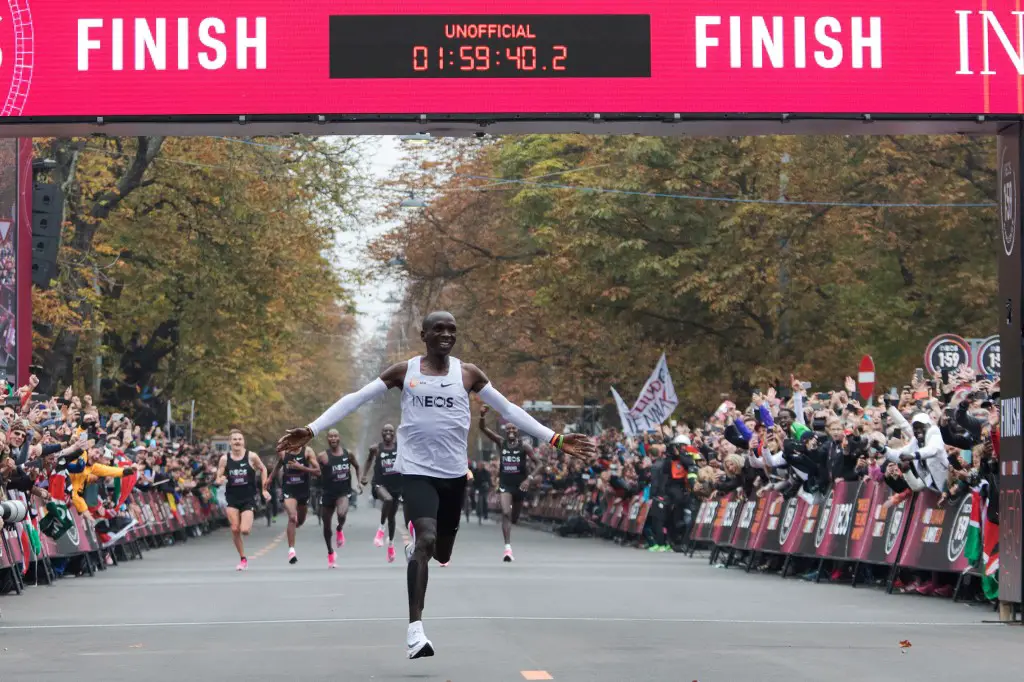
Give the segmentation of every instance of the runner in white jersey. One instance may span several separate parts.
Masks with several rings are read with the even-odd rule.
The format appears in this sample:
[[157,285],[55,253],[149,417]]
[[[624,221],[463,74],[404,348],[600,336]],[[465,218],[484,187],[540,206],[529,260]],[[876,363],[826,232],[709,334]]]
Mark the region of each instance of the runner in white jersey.
[[414,542],[407,569],[409,624],[407,635],[407,654],[410,659],[434,655],[433,645],[425,636],[421,620],[428,577],[428,562],[432,558],[442,564],[449,562],[460,522],[467,471],[467,441],[471,423],[469,393],[476,392],[483,401],[525,433],[547,442],[573,456],[589,459],[597,452],[593,442],[583,434],[557,435],[499,393],[480,369],[450,356],[456,340],[455,318],[448,312],[434,312],[424,318],[421,333],[427,354],[389,367],[378,378],[355,393],[345,395],[309,426],[291,430],[278,441],[278,452],[294,451],[365,403],[374,400],[393,387],[402,390],[402,417],[398,432],[398,456],[395,467],[402,474],[405,515],[409,519]]

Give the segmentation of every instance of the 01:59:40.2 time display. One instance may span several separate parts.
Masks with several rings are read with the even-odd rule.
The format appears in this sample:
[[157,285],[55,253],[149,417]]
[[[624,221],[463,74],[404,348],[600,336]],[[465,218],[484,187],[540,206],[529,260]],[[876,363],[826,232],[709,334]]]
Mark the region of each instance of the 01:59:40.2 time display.
[[512,47],[495,48],[485,45],[463,45],[456,49],[444,47],[432,47],[417,45],[412,48],[412,67],[415,72],[432,72],[450,70],[482,72],[493,71],[566,71],[567,47],[560,45],[551,46],[551,54],[543,54],[539,57],[537,48],[531,44]]

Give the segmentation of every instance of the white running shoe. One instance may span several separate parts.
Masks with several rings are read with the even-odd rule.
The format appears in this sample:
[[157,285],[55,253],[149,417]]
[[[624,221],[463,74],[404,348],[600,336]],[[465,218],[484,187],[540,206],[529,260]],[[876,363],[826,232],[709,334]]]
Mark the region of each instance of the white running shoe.
[[410,660],[423,657],[429,657],[434,655],[434,650],[431,642],[426,637],[423,629],[422,620],[409,624],[407,634],[407,655]]

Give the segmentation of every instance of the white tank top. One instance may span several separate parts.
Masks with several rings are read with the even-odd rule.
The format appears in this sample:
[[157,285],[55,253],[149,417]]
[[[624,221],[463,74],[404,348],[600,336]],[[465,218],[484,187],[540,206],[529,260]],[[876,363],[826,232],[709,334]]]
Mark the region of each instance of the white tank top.
[[471,421],[469,394],[463,384],[461,363],[457,358],[449,357],[449,370],[447,376],[426,376],[421,373],[421,356],[409,360],[401,394],[401,422],[397,431],[397,446],[398,452],[395,468],[401,474],[430,476],[440,478],[458,478],[466,474],[468,464],[467,444]]

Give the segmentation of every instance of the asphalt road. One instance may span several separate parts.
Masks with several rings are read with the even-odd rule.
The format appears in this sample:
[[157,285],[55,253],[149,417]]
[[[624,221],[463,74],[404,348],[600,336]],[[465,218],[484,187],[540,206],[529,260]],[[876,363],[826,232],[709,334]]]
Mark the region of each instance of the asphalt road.
[[378,513],[365,504],[349,518],[347,545],[339,552],[339,569],[328,572],[321,532],[314,518],[299,532],[299,564],[287,565],[282,516],[271,529],[258,523],[249,541],[250,571],[235,573],[236,557],[225,529],[181,546],[148,552],[144,558],[90,578],[67,578],[53,587],[29,588],[23,596],[0,597],[0,682],[81,680],[162,682],[188,680],[412,680],[470,682],[551,679],[563,682],[620,682],[632,680],[771,681],[871,680],[875,682],[960,679],[1019,680],[1024,629],[982,623],[995,617],[991,610],[917,596],[888,596],[878,590],[802,582],[709,567],[706,559],[625,549],[599,540],[562,539],[541,531],[517,527],[512,535],[517,562],[503,565],[500,529],[492,522],[463,524],[450,567],[432,565],[424,622],[438,655],[410,662],[405,657],[406,605],[404,560],[387,565],[383,550],[371,546]]

